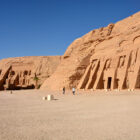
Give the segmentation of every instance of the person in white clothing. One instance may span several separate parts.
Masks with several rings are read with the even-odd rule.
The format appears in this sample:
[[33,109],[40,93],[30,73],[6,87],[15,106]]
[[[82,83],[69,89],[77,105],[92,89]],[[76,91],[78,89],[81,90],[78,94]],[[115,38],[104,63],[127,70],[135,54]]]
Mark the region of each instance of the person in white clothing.
[[75,95],[75,88],[73,86],[72,91],[73,95]]

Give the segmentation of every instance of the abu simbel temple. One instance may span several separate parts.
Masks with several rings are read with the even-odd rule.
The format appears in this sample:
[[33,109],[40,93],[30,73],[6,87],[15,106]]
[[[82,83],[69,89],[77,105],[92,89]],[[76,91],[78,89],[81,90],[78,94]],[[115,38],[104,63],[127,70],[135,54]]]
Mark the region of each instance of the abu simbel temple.
[[96,29],[77,39],[70,45],[66,51],[63,56],[52,56],[30,57],[26,57],[12,58],[4,59],[0,61],[0,90],[9,89],[30,89],[35,88],[35,81],[33,80],[34,76],[37,76],[39,80],[38,81],[41,89],[58,90],[62,89],[64,86],[67,89],[71,89],[73,86],[77,89],[86,89],[84,90],[93,89],[91,90],[106,89],[113,90],[117,89],[121,90],[126,89],[134,90],[135,89],[140,89],[140,12],[139,12],[125,19],[114,24],[110,23],[107,27],[103,27],[99,29]]

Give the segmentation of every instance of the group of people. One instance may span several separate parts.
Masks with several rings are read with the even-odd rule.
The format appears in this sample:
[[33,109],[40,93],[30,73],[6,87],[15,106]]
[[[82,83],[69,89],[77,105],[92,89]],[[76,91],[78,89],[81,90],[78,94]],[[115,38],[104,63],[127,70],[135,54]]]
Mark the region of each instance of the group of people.
[[[73,86],[72,91],[73,95],[75,95],[75,88]],[[65,87],[63,87],[63,93],[64,95],[66,90]]]

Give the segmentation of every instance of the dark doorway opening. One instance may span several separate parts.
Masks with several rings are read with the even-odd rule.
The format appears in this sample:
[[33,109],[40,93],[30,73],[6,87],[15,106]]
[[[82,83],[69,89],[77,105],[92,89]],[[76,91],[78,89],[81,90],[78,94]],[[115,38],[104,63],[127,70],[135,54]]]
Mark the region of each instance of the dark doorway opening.
[[111,87],[112,77],[108,77],[107,89],[110,89]]

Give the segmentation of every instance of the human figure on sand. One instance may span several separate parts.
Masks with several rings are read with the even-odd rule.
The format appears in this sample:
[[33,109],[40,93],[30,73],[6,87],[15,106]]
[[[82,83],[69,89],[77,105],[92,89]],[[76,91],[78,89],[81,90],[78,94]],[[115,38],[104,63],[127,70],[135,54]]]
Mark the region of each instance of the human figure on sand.
[[63,94],[65,94],[65,87],[63,87]]
[[73,86],[72,91],[73,95],[75,95],[75,88]]

